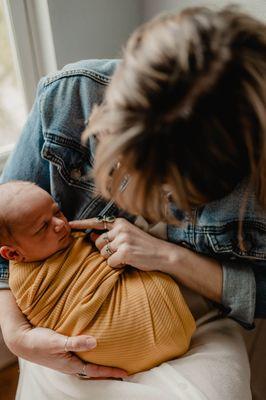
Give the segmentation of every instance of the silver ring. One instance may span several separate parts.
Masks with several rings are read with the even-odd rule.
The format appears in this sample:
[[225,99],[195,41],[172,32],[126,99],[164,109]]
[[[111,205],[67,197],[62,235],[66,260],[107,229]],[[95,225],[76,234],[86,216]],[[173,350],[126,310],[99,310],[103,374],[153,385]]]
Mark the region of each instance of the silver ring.
[[116,217],[112,215],[113,216],[108,216],[104,215],[103,217],[103,221],[110,222],[111,223],[115,221],[116,219]]
[[83,366],[82,371],[81,373],[76,373],[75,375],[80,379],[82,379],[87,378],[86,369],[86,365],[84,362]]
[[66,352],[68,352],[67,347],[67,345],[69,337],[68,335],[65,339],[64,348],[64,352],[68,353]]
[[106,245],[106,251],[109,255],[110,257],[114,252],[110,247],[109,243],[108,242]]
[[114,216],[108,216],[104,215],[102,218],[102,220],[104,224],[104,229],[107,230],[107,223],[113,223],[116,219],[116,217]]

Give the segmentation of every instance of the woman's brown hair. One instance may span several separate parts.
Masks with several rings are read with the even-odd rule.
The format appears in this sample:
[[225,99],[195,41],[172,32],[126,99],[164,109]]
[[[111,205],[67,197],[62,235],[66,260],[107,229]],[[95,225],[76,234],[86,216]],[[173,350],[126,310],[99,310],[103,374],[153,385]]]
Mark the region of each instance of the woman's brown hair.
[[[125,49],[123,59],[116,70],[106,93],[103,104],[93,110],[87,134],[100,134],[101,138],[96,152],[95,177],[97,186],[104,197],[114,199],[121,207],[134,214],[141,214],[153,220],[172,220],[166,213],[166,193],[170,192],[172,198],[180,208],[189,211],[190,207],[224,197],[245,178],[255,191],[262,206],[266,207],[266,25],[232,7],[216,12],[202,7],[187,9],[178,14],[164,14],[138,28],[131,36]],[[130,176],[126,191],[119,190],[125,176]]]

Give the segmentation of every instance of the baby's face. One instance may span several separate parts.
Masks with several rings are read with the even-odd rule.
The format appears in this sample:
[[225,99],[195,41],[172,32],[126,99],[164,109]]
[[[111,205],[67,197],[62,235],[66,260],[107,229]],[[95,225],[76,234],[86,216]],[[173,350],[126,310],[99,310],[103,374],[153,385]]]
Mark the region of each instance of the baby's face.
[[33,261],[42,260],[57,252],[67,247],[72,242],[71,229],[67,220],[56,204],[48,193],[38,187],[33,187],[25,194],[23,199],[18,196],[18,202],[16,223],[16,227],[13,233],[13,236],[22,255],[24,261]]

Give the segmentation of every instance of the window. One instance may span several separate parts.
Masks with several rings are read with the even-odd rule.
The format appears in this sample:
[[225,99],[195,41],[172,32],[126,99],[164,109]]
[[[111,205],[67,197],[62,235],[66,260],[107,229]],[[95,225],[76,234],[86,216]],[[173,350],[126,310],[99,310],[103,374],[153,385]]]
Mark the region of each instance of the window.
[[47,0],[0,0],[0,111],[0,174],[6,160],[16,141],[23,125],[27,114],[31,108],[34,100],[37,83],[41,77],[53,71],[57,70],[57,65],[50,22],[50,18],[48,4]]
[[0,152],[4,153],[8,152],[17,139],[26,118],[26,110],[25,101],[21,84],[18,76],[12,51],[11,43],[5,16],[3,1],[1,0],[0,5],[0,49],[1,47],[0,56]]

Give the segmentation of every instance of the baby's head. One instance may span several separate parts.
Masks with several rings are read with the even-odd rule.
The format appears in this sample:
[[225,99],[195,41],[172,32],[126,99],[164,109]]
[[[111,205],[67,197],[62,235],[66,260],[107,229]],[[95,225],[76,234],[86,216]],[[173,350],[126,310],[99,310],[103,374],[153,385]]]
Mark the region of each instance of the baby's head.
[[71,242],[70,227],[67,220],[56,204],[48,193],[33,183],[20,181],[14,181],[0,185],[0,252],[1,256],[7,259],[21,262],[42,260],[57,252],[67,247]]

